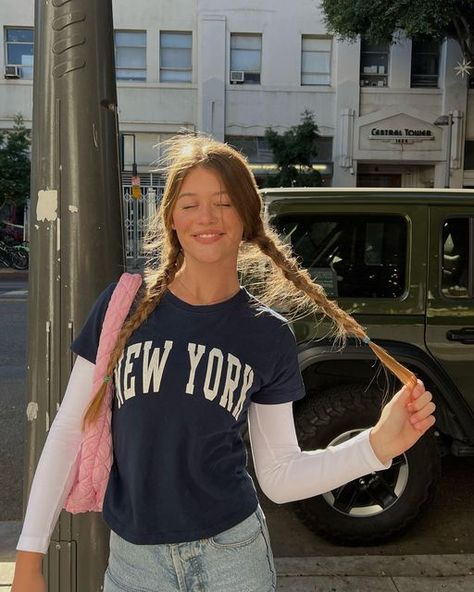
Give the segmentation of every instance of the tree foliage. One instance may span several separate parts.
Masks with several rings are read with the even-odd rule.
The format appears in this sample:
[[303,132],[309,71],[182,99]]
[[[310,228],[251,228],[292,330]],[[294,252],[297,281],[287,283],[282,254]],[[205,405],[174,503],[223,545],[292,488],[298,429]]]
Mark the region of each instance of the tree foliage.
[[25,127],[23,118],[21,114],[17,114],[14,119],[13,129],[9,130],[0,130],[0,209],[7,205],[23,206],[25,204],[30,192],[30,169],[31,165],[30,156],[30,131]]
[[320,137],[319,131],[312,111],[306,109],[301,115],[301,124],[292,127],[281,135],[270,127],[265,130],[265,136],[273,153],[278,169],[278,173],[267,177],[264,185],[268,187],[289,186],[320,186],[322,182],[320,173],[311,167],[318,153],[318,141]]
[[436,40],[451,37],[457,39],[466,58],[474,62],[474,0],[331,0],[317,0],[323,11],[326,24],[329,30],[344,39],[352,40],[361,35],[375,42],[391,41],[398,30],[403,30],[408,37],[416,37]]

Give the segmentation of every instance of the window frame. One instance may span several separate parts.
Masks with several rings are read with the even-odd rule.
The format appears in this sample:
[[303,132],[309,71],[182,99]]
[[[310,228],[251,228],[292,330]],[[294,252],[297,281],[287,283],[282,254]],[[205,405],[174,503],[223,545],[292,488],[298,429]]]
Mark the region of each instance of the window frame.
[[[364,50],[364,43],[373,46],[378,44],[370,43],[363,38],[361,38],[360,45],[359,74],[359,85],[363,88],[390,88],[391,51],[391,47],[389,42],[386,42],[387,46],[387,51]],[[363,72],[363,55],[385,55],[387,59],[386,73],[375,73]],[[363,82],[367,82],[371,79],[378,84],[363,84]],[[379,80],[385,81],[385,84],[379,85]],[[364,76],[369,78],[364,80]],[[372,63],[372,67],[376,67]],[[380,68],[379,64],[376,68]]]
[[[20,70],[20,79],[29,80],[33,80],[34,74],[34,59],[35,37],[35,31],[34,27],[4,25],[4,62],[5,66],[17,66]],[[8,47],[11,45],[33,45],[33,53],[31,54],[33,58],[31,66],[27,66],[20,64],[11,63],[8,58]],[[33,42],[14,41],[16,42],[8,41],[8,31],[19,31],[21,30],[31,31],[33,34]],[[24,78],[23,73],[23,68],[32,68],[32,74],[31,78]]]
[[[325,36],[308,34],[301,34],[300,71],[300,86],[307,86],[328,87],[332,87],[332,71],[333,49],[333,37],[329,36]],[[329,72],[303,72],[303,55],[305,52],[310,53],[329,54]],[[329,51],[315,50],[304,50],[303,45],[304,39],[314,39],[326,41],[329,41]],[[305,74],[326,75],[328,76],[328,83],[303,83],[303,77]]]
[[[170,30],[164,29],[159,31],[159,82],[163,84],[192,84],[193,74],[193,31],[185,30]],[[162,66],[162,49],[173,49],[186,50],[190,52],[190,67],[172,67]],[[189,36],[191,41],[191,47],[170,47],[162,45],[162,34],[172,34],[176,35]],[[189,80],[162,80],[162,71],[173,72],[189,72],[190,75]]]
[[[263,46],[263,32],[240,32],[234,31],[230,32],[229,43],[229,76],[228,78],[229,84],[234,84],[231,80],[230,72],[235,71],[244,71],[244,80],[241,84],[252,86],[256,86],[261,85],[262,81]],[[232,48],[232,38],[237,36],[244,37],[252,37],[260,39],[260,46],[259,50],[260,54],[259,67],[259,71],[251,70],[234,70],[232,67],[232,54],[234,50],[242,51],[246,51],[248,48]],[[253,74],[254,75],[258,74],[259,78],[257,83],[250,80],[246,81],[245,78],[245,73]],[[255,50],[247,50],[250,51],[257,51]]]
[[[473,252],[474,244],[474,215],[470,215],[465,213],[447,215],[441,218],[438,234],[438,259],[439,263],[438,268],[438,297],[451,304],[457,303],[468,302],[474,300],[474,256]],[[444,244],[442,240],[444,224],[449,220],[458,218],[467,219],[468,223],[468,253],[471,253],[470,259],[468,259],[468,276],[467,297],[459,297],[446,295],[442,290],[443,283],[442,280],[443,264]]]
[[[410,67],[410,88],[439,88],[440,67],[441,57],[441,42],[438,42],[438,50],[436,55],[437,59],[437,65],[436,84],[414,84],[414,76],[422,76],[434,78],[434,75],[421,74],[413,75],[414,58],[415,54],[414,47],[415,49],[415,43],[420,42],[421,44],[421,40],[413,39],[412,40],[411,56]],[[417,55],[428,55],[435,56],[434,52],[423,51],[425,52],[417,52]]]
[[[464,153],[463,164],[464,162],[463,169],[465,171],[470,171],[474,170],[474,139],[472,139],[466,138],[464,144]],[[471,168],[467,168],[466,165],[467,157],[466,159],[466,154],[468,150],[468,142],[470,145],[470,150],[469,148],[470,155],[470,159],[468,160],[472,161],[473,166]]]
[[[345,220],[349,218],[358,218],[361,224],[366,224],[381,221],[378,219],[383,219],[383,223],[392,219],[396,222],[403,225],[400,229],[404,236],[403,249],[404,247],[403,258],[404,266],[399,268],[403,276],[403,285],[400,286],[400,293],[396,296],[382,296],[340,295],[338,289],[336,296],[330,296],[342,301],[346,300],[370,302],[375,306],[377,301],[404,302],[408,304],[407,297],[410,291],[411,241],[411,220],[400,212],[389,212],[377,211],[373,213],[355,211],[351,213],[344,213],[329,210],[325,211],[293,211],[282,211],[270,216],[270,222],[276,229],[283,239],[287,241],[287,237],[280,232],[279,221],[289,218],[300,218],[307,217],[324,219],[326,222],[331,218],[338,218]],[[367,268],[374,267],[382,267],[386,265],[383,261],[381,264],[366,265]],[[301,255],[295,251],[291,240],[291,245],[293,253],[301,260]],[[325,268],[307,267],[308,273],[312,269],[327,269]],[[364,238],[364,244],[366,244],[367,234],[365,231]]]
[[[140,29],[114,29],[114,49],[115,71],[116,82],[127,82],[142,83],[147,82],[147,31]],[[119,67],[117,64],[117,51],[118,47],[135,49],[140,48],[144,49],[144,66],[143,68],[135,66],[129,67]],[[116,36],[117,33],[145,34],[145,41],[144,45],[117,45]],[[134,70],[144,72],[144,78],[122,78],[118,76],[118,70]]]

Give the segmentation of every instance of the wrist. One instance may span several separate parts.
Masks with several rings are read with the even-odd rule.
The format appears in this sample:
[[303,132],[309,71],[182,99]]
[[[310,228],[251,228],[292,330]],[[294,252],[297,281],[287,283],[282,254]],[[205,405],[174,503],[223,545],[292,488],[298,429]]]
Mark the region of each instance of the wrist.
[[34,572],[42,570],[42,562],[45,554],[37,552],[17,550],[15,563],[23,570]]
[[386,448],[380,435],[380,432],[376,425],[369,431],[369,441],[373,451],[378,460],[384,465],[388,463],[393,457],[393,455],[390,455]]

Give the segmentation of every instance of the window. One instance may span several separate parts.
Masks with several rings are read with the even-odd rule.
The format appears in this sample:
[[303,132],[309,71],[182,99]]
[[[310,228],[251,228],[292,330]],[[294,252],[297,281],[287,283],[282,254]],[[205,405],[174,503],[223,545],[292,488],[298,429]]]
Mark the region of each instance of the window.
[[135,134],[131,133],[120,133],[120,153],[121,171],[131,171],[134,163],[136,162],[136,138]]
[[413,39],[412,46],[411,71],[411,87],[427,87],[438,88],[438,83],[439,65],[440,43],[437,41],[425,41]]
[[302,39],[301,72],[301,85],[330,85],[331,81],[331,39],[318,38],[304,35]]
[[389,43],[378,43],[380,44],[371,43],[362,38],[361,43],[360,81],[360,86],[384,87],[388,86],[389,54]]
[[[246,156],[251,164],[273,164],[275,160],[273,152],[267,140],[264,136],[241,136],[225,135],[225,141],[240,152]],[[324,137],[320,136],[317,141],[317,156],[312,159],[312,163],[321,166],[316,170],[321,170],[322,174],[328,174],[332,171],[330,166],[325,166],[325,163],[332,163],[332,137]]]
[[[442,252],[441,265],[441,291],[444,296],[451,298],[468,298],[470,293],[469,286],[469,269],[473,265],[472,246],[469,250],[469,217],[453,217],[446,219],[443,225],[441,252]],[[471,298],[473,288],[471,286]]]
[[406,277],[407,223],[402,217],[393,215],[320,215],[303,214],[277,217],[271,221],[273,225],[281,235],[291,242],[294,253],[313,278],[323,286],[329,297],[372,298],[400,298],[405,291]]
[[146,81],[146,31],[115,31],[115,48],[116,76],[117,80]]
[[465,144],[464,165],[464,170],[474,170],[474,140],[466,140]]
[[160,32],[160,82],[192,82],[192,32]]
[[246,84],[260,84],[262,41],[262,34],[240,34],[232,33],[230,47],[230,67],[231,73],[230,82],[237,82],[236,77],[232,72],[243,72],[243,79],[238,82]]
[[[225,141],[248,157],[251,162],[272,163],[274,162],[273,152],[267,140],[264,136],[243,136],[225,135]],[[333,138],[328,136],[320,136],[317,141],[317,156],[313,160],[314,163],[323,162],[332,162],[332,152]]]
[[237,150],[245,155],[248,159],[250,163],[266,163],[270,164],[274,161],[273,156],[273,152],[270,147],[266,138],[262,136],[225,136],[225,141]]
[[11,28],[7,27],[5,31],[6,61],[6,65],[15,66],[19,67],[20,77],[24,79],[32,79],[33,77],[34,32],[34,28]]

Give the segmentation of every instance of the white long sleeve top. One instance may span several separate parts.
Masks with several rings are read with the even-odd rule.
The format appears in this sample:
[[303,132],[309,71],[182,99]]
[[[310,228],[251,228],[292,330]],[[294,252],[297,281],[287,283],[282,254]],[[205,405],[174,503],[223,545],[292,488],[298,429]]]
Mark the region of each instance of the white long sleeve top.
[[[253,402],[249,406],[248,422],[252,456],[259,485],[266,496],[276,503],[283,503],[308,498],[331,490],[363,475],[390,467],[392,463],[382,464],[375,454],[369,441],[370,429],[365,430],[346,442],[320,450],[302,451],[299,446],[296,434],[291,402],[278,404],[260,404]],[[63,400],[50,429],[34,475],[22,530],[16,549],[20,550],[47,553],[52,533],[72,484],[74,463],[80,447],[82,418],[88,403],[92,385],[95,365],[78,355],[73,367]]]

